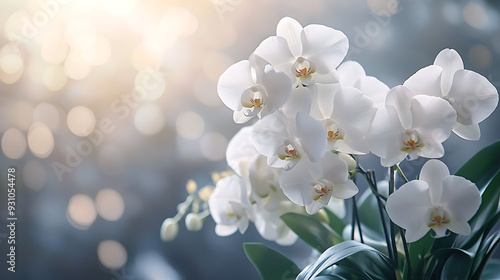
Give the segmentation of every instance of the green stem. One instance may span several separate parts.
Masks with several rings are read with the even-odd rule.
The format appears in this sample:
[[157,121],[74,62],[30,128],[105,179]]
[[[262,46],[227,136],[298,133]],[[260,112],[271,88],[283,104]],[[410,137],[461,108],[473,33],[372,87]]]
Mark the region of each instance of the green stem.
[[[396,240],[395,241],[396,233],[395,229],[396,225],[395,224],[391,222],[390,225],[390,231],[391,241],[393,252],[394,259],[395,263],[395,268],[398,268],[398,256]],[[396,165],[390,167],[389,182],[389,195],[391,195],[395,190],[395,175]]]
[[407,267],[407,280],[412,280],[412,268],[411,261],[409,253],[408,245],[402,228],[399,228],[402,241],[404,249],[406,259]]
[[361,173],[364,177],[369,187],[374,195],[379,198],[385,201],[387,200],[387,197],[379,193],[376,187],[376,181],[374,182],[371,177],[370,174],[374,174],[373,171],[369,170],[368,171],[364,170],[362,166],[358,165],[357,171]]
[[[358,228],[361,243],[364,243],[362,231],[361,224],[357,207],[357,205],[355,197],[353,195],[352,199],[353,215],[354,217],[355,215],[356,224]],[[354,221],[352,225],[354,229],[354,225],[355,227]],[[354,238],[354,234],[353,232],[353,236]]]
[[[377,196],[374,197],[376,197],[379,214],[381,219],[382,225],[383,230],[389,256],[390,260],[394,258],[393,253],[391,249],[391,243],[386,225],[384,210],[382,203],[381,198]],[[376,177],[375,178],[375,173],[373,171],[369,171],[368,176],[369,174],[370,180],[373,184],[373,188],[377,191],[378,191]]]
[[398,174],[402,180],[406,183],[409,182],[409,181],[401,169],[398,165],[395,165],[397,169],[398,173]]

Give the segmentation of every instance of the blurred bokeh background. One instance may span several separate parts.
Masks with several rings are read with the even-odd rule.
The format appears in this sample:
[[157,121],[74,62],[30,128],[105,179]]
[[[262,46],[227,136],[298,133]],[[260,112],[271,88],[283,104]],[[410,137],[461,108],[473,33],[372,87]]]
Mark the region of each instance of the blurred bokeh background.
[[[347,58],[362,63],[368,75],[376,76],[390,87],[400,84],[420,68],[432,64],[437,53],[445,48],[454,48],[461,54],[466,68],[481,73],[496,86],[500,86],[500,7],[497,1],[409,0],[144,0],[4,0],[0,2],[0,146],[0,279],[168,279],[257,279],[258,275],[243,253],[242,242],[263,242],[289,256],[302,267],[308,263],[311,250],[301,242],[291,247],[281,247],[262,239],[252,225],[244,235],[218,237],[214,232],[214,222],[208,217],[201,232],[189,232],[181,223],[178,236],[173,242],[162,243],[159,233],[162,220],[176,214],[176,207],[187,196],[185,183],[193,178],[200,187],[211,183],[211,173],[226,170],[225,149],[229,140],[242,127],[232,122],[232,112],[223,105],[217,96],[216,85],[219,75],[231,64],[247,58],[263,39],[275,34],[276,23],[284,16],[294,17],[304,26],[315,22],[344,31],[350,41],[351,47]],[[497,109],[481,126],[481,141],[468,142],[453,135],[445,144],[446,154],[443,159],[453,172],[480,149],[500,139],[499,125],[500,114]],[[7,170],[15,166],[17,179],[16,273],[7,273]],[[424,160],[401,164],[412,178]],[[372,168],[378,165],[378,159],[368,155],[361,158],[364,165]]]

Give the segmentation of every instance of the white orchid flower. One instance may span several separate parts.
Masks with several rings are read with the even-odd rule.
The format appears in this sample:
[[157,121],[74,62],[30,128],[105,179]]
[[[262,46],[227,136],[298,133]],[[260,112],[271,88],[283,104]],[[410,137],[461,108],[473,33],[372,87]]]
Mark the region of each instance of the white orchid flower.
[[222,236],[228,236],[239,230],[240,233],[244,233],[248,227],[249,221],[253,218],[252,207],[247,193],[246,182],[236,174],[231,176],[220,179],[217,183],[215,188],[208,201],[210,212],[216,224],[215,230],[217,235]]
[[262,117],[275,111],[287,101],[290,95],[292,85],[290,79],[282,72],[273,68],[270,64],[258,56],[252,55],[249,60],[244,60],[236,63],[229,67],[220,77],[217,88],[219,96],[224,104],[234,111],[233,118],[236,123],[244,123],[255,116]]
[[255,148],[263,155],[267,157],[267,162],[269,166],[289,170],[295,166],[303,157],[314,162],[319,161],[322,157],[326,149],[326,141],[327,134],[321,121],[315,119],[303,112],[298,112],[295,119],[287,118],[281,111],[277,111],[272,114],[268,115],[253,125],[252,138]]
[[253,145],[251,137],[252,133],[252,126],[246,126],[242,128],[237,132],[229,142],[226,151],[226,161],[233,171],[240,176],[248,179],[248,171],[250,163],[256,156],[260,155]]
[[294,81],[297,86],[300,84],[307,86],[316,83],[336,83],[338,80],[338,74],[335,69],[342,61],[346,55],[349,47],[348,40],[344,33],[329,27],[323,25],[313,24],[303,27],[297,20],[287,17],[279,21],[276,32],[277,36],[271,36],[264,40],[255,50],[255,54],[270,62],[275,67],[283,71]]
[[475,72],[464,69],[463,61],[458,53],[452,49],[443,49],[437,56],[433,64],[418,71],[403,84],[417,94],[423,94],[440,97],[448,101],[453,107],[457,113],[456,122],[453,129],[454,133],[463,138],[469,140],[478,140],[480,137],[480,132],[479,123],[489,116],[495,109],[498,103],[498,93],[496,88],[483,76]]
[[408,182],[402,186],[388,197],[386,207],[387,213],[393,222],[406,230],[405,236],[408,242],[414,242],[420,239],[431,229],[434,231],[436,238],[445,236],[447,230],[462,235],[470,235],[471,229],[467,221],[471,219],[478,209],[481,203],[481,198],[480,193],[475,184],[462,177],[450,175],[448,168],[444,163],[438,160],[429,160],[422,168],[419,179]]
[[318,91],[314,103],[316,108],[311,109],[311,115],[317,119],[322,121],[327,132],[327,149],[352,154],[365,154],[369,152],[365,139],[367,133],[376,110],[371,99],[355,88],[340,86],[332,84],[323,84],[317,85]]
[[305,206],[307,213],[312,214],[316,213],[328,204],[332,196],[341,199],[347,199],[357,194],[358,190],[357,186],[350,180],[348,180],[348,170],[346,162],[342,160],[339,156],[331,152],[327,151],[320,162],[313,162],[306,160],[300,161],[292,171],[283,171],[280,180],[280,185],[284,193],[290,200],[298,205]]
[[406,87],[402,86],[396,86],[388,94],[385,107],[378,110],[374,117],[369,131],[367,137],[367,141],[370,151],[381,158],[381,164],[386,167],[391,166],[400,162],[407,157],[410,161],[420,156],[428,158],[438,158],[444,156],[444,149],[442,143],[450,136],[456,117],[455,111],[448,102],[438,97],[423,95],[416,95]]

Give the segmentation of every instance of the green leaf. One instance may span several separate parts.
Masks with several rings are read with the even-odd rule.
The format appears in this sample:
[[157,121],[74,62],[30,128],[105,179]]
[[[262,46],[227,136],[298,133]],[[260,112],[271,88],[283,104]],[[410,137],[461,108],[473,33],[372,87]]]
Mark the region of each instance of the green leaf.
[[337,217],[332,211],[325,207],[325,208],[322,209],[326,212],[328,219],[328,224],[331,228],[332,230],[338,234],[338,236],[342,236],[345,225],[344,221]]
[[276,251],[269,248],[262,244],[250,243],[244,243],[244,249],[245,253],[249,259],[257,269],[262,280],[294,280],[300,270],[292,261]]
[[500,259],[490,259],[485,268],[481,276],[481,280],[496,280],[500,279]]
[[318,251],[322,252],[336,243],[342,242],[342,240],[336,233],[324,226],[321,222],[310,216],[294,213],[287,213],[283,215],[282,214],[281,218],[289,228],[293,231],[303,240]]
[[412,279],[424,279],[424,272],[425,274],[424,266],[425,262],[423,261],[429,256],[431,248],[434,243],[435,239],[432,237],[429,231],[424,237],[415,242],[408,244],[410,259],[412,265],[413,275]]
[[466,249],[472,248],[483,234],[489,224],[493,222],[492,219],[498,210],[498,202],[500,198],[500,172],[498,172],[488,185],[484,191],[482,195],[482,201],[480,206],[477,212],[471,219],[469,223],[471,227],[471,235],[467,236],[459,236],[457,239],[457,246]]
[[452,248],[454,251],[444,264],[441,274],[441,280],[456,279],[463,279],[467,277],[471,271],[472,265],[473,260],[470,254],[463,250]]
[[335,264],[342,268],[342,269],[351,273],[353,277],[360,279],[388,279],[386,280],[396,279],[394,270],[389,260],[385,255],[371,247],[355,241],[345,241],[330,248],[320,255],[316,262],[306,268],[297,276],[297,280],[307,280],[312,279],[321,273],[321,275],[335,275],[335,270],[329,271],[324,271],[330,268]]
[[480,151],[475,155],[457,171],[455,175],[464,177],[471,181],[475,183],[481,191],[483,190],[486,185],[500,169],[500,141],[499,141],[485,148]]

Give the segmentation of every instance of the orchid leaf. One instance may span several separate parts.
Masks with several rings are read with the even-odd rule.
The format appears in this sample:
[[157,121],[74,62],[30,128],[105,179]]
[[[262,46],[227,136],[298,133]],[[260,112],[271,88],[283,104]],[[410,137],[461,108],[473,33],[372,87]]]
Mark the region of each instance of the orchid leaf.
[[248,258],[256,268],[262,280],[274,280],[278,279],[283,280],[294,280],[300,270],[293,262],[281,254],[274,250],[269,248],[262,244],[252,243],[246,243],[244,246],[244,251]]

